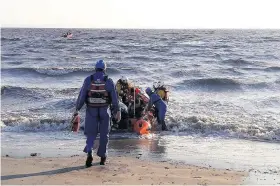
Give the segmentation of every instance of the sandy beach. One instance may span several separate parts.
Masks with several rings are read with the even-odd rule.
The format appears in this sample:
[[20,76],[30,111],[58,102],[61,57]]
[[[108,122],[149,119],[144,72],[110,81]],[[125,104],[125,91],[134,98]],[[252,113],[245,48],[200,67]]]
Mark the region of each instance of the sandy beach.
[[85,156],[71,156],[73,157],[59,158],[43,158],[39,157],[21,158],[2,157],[1,169],[2,167],[1,180],[3,185],[7,185],[11,184],[16,185],[32,185],[30,184],[40,185],[44,184],[51,185],[60,185],[65,184],[72,185],[95,184],[99,185],[102,184],[119,184],[123,185],[132,184],[149,184],[158,185],[163,184],[167,185],[171,184],[206,185],[221,185],[232,184],[230,185],[242,184],[242,182],[246,177],[248,173],[228,170],[222,170],[179,164],[164,162],[150,162],[148,161],[130,157],[109,157],[106,166],[99,166],[99,157],[94,157],[94,165],[88,169],[84,167]]

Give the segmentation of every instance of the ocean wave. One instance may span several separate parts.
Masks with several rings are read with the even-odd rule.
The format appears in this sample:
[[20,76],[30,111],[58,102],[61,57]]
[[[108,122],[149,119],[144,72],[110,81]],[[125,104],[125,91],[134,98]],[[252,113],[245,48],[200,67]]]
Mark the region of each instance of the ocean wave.
[[263,41],[268,42],[280,42],[280,39],[277,37],[262,37]]
[[45,102],[41,102],[42,104],[38,106],[34,106],[28,109],[28,112],[34,114],[43,113],[47,114],[49,113],[53,113],[53,111],[58,112],[60,111],[65,112],[72,109],[74,110],[76,101],[78,95],[78,91],[76,94],[72,94],[71,98],[66,98],[66,96],[60,96],[60,100],[58,96],[55,96],[55,100],[49,100]]
[[264,88],[266,89],[277,90],[279,91],[280,87],[279,84],[280,86],[280,80],[274,80],[276,81],[265,82],[261,82],[248,84],[244,84],[244,87],[249,88],[247,87],[252,88],[258,89],[260,90]]
[[264,108],[265,107],[276,108],[280,108],[280,97],[276,96],[272,97],[266,99],[258,100],[258,105],[259,103],[260,107]]
[[183,41],[183,42],[180,40],[179,39],[180,42],[176,44],[182,45],[193,48],[198,48],[205,47],[206,46],[206,42],[202,41]]
[[189,70],[179,69],[181,70],[177,70],[173,71],[170,73],[171,77],[175,78],[190,77],[194,77],[192,76],[198,77],[202,77],[203,75],[203,73],[199,70]]
[[7,64],[12,65],[21,65],[25,62],[17,61],[10,61],[8,62],[7,63]]
[[186,86],[192,89],[194,88],[197,89],[203,89],[219,91],[220,90],[240,90],[241,88],[241,84],[237,81],[232,79],[222,78],[200,78],[202,79],[197,79],[183,80],[183,82],[178,84],[181,86]]
[[243,84],[244,89],[245,88],[250,89],[258,89],[269,88],[272,86],[268,83],[264,82],[260,82],[258,83],[253,83],[249,84],[251,83]]
[[43,57],[37,57],[33,58],[28,58],[34,61],[47,61],[47,59]]
[[263,71],[264,69],[263,68],[251,67],[245,67],[241,68],[242,70],[251,71]]
[[112,50],[108,49],[110,50],[102,49],[83,49],[85,50],[81,50],[80,53],[89,54],[109,54],[113,53],[114,54],[119,54],[123,52],[119,50]]
[[[195,135],[200,134],[205,136],[210,135],[247,139],[260,140],[276,141],[280,141],[280,130],[279,126],[268,126],[246,125],[240,125],[228,123],[219,123],[213,118],[205,116],[181,116],[177,115],[173,117],[169,116],[165,119],[169,129],[169,133],[172,134],[180,132],[183,132],[188,135],[195,134]],[[8,119],[2,119],[1,128],[2,132],[12,131],[16,132],[23,131],[39,131],[43,132],[48,131],[59,131],[70,130],[70,118],[64,119],[53,117],[46,117],[41,119],[21,116],[17,117],[11,117]],[[81,116],[81,130],[84,125],[84,118],[85,117]]]
[[1,86],[1,96],[5,98],[6,97],[21,98],[25,97],[26,98],[38,98],[36,99],[48,98],[57,96],[61,95],[62,96],[67,96],[78,95],[80,88],[71,88],[57,89],[37,88],[30,88],[14,86]]
[[22,53],[4,53],[6,54],[2,54],[2,56],[9,57],[19,56],[26,55]]
[[9,38],[1,37],[1,41],[3,42],[4,41],[19,41],[23,38],[16,38],[18,37],[13,38]]
[[200,116],[195,116],[181,117],[175,116],[177,117],[171,117],[167,118],[167,122],[170,129],[174,132],[186,132],[189,134],[217,135],[222,136],[227,136],[236,138],[253,139],[263,140],[276,141],[280,141],[280,128],[276,126],[275,127],[267,126],[263,127],[255,125],[239,125],[227,123],[224,124],[218,123],[213,118]]
[[137,55],[133,56],[129,56],[125,58],[129,60],[145,61],[153,61],[157,62],[168,61],[168,59],[161,57],[143,56],[145,55],[141,56],[136,56]]
[[98,36],[96,37],[91,37],[88,39],[93,40],[113,40],[117,38],[113,36]]
[[280,67],[274,66],[276,67],[270,67],[263,69],[266,71],[272,72],[276,72],[280,71]]
[[166,53],[171,49],[169,47],[165,46],[153,46],[149,48],[150,51],[161,52],[166,52]]
[[70,119],[66,119],[46,118],[42,119],[23,117],[18,117],[16,118],[2,119],[3,125],[2,123],[1,130],[4,131],[12,131],[16,132],[29,131],[55,131],[66,130],[70,130]]
[[1,55],[1,60],[2,62],[6,60],[9,60],[10,58],[11,57]]
[[232,46],[224,44],[218,44],[216,45],[215,45],[211,48],[216,49],[220,49],[227,48],[231,48]]
[[45,91],[39,92],[37,88],[28,88],[12,86],[1,86],[1,96],[4,98],[9,97],[14,98],[18,98],[22,99],[23,98],[27,98],[40,99],[49,97],[51,97],[43,92]]
[[[94,68],[90,68],[68,67],[69,68],[61,67],[52,67],[54,68],[48,67],[42,67],[38,68],[8,68],[2,69],[2,72],[6,72],[17,75],[21,74],[34,74],[48,76],[58,76],[77,75],[89,75],[93,73],[95,71]],[[120,72],[118,69],[114,68],[107,68],[107,73],[110,74],[119,74]]]
[[27,52],[36,53],[41,53],[41,51],[34,49],[28,49]]
[[[49,103],[47,103],[47,109],[59,109],[57,108],[62,109],[71,109],[75,107],[76,99],[76,97],[72,98],[66,99],[64,99]],[[78,96],[78,94],[75,94],[75,96]]]
[[196,90],[217,91],[229,91],[247,90],[254,89],[258,90],[265,89],[277,90],[280,88],[278,80],[270,82],[243,82],[239,80],[230,79],[224,78],[202,78],[200,79],[195,79],[183,80],[183,82],[179,83],[175,86],[174,87],[181,89],[185,87],[192,90]]
[[228,68],[224,69],[221,69],[220,71],[225,74],[227,74],[231,73],[233,75],[242,75],[243,73],[237,70],[239,69],[236,68]]
[[225,64],[236,66],[253,65],[252,64],[252,63],[248,61],[241,59],[230,59],[226,60],[221,61]]

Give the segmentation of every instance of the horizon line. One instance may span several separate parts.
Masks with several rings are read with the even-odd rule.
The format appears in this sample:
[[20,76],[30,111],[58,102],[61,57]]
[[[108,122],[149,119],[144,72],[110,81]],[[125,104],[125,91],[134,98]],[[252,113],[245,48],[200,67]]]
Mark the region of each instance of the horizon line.
[[37,26],[33,27],[27,26],[4,26],[0,25],[1,29],[9,29],[13,28],[18,29],[56,29],[87,29],[106,30],[280,30],[280,28],[253,28],[241,28],[243,27],[237,28],[233,28],[235,27],[230,28],[226,27],[210,28],[207,27],[203,28],[132,28],[127,28],[103,27],[45,27]]

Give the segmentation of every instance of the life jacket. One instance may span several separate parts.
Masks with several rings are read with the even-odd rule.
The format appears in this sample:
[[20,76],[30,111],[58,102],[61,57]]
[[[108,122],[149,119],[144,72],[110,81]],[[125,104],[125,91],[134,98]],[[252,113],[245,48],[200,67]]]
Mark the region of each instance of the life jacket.
[[87,106],[94,107],[105,107],[110,105],[111,103],[111,99],[108,93],[105,89],[105,85],[108,78],[108,76],[104,76],[104,78],[103,80],[97,79],[98,80],[93,80],[93,75],[91,75],[91,83],[89,91],[88,89],[87,100]]
[[166,87],[162,86],[160,87],[156,90],[156,92],[162,99],[164,101],[168,102],[169,100],[169,92]]
[[140,135],[145,134],[149,134],[151,129],[151,127],[150,123],[142,119],[141,119],[137,121],[136,122],[134,125],[134,131],[138,134]]

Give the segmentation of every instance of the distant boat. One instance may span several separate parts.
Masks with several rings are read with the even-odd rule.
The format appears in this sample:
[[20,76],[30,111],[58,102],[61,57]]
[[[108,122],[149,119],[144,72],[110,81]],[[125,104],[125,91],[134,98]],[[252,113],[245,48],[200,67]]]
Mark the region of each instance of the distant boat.
[[72,38],[73,34],[69,32],[65,34],[63,34],[63,37],[68,38]]

